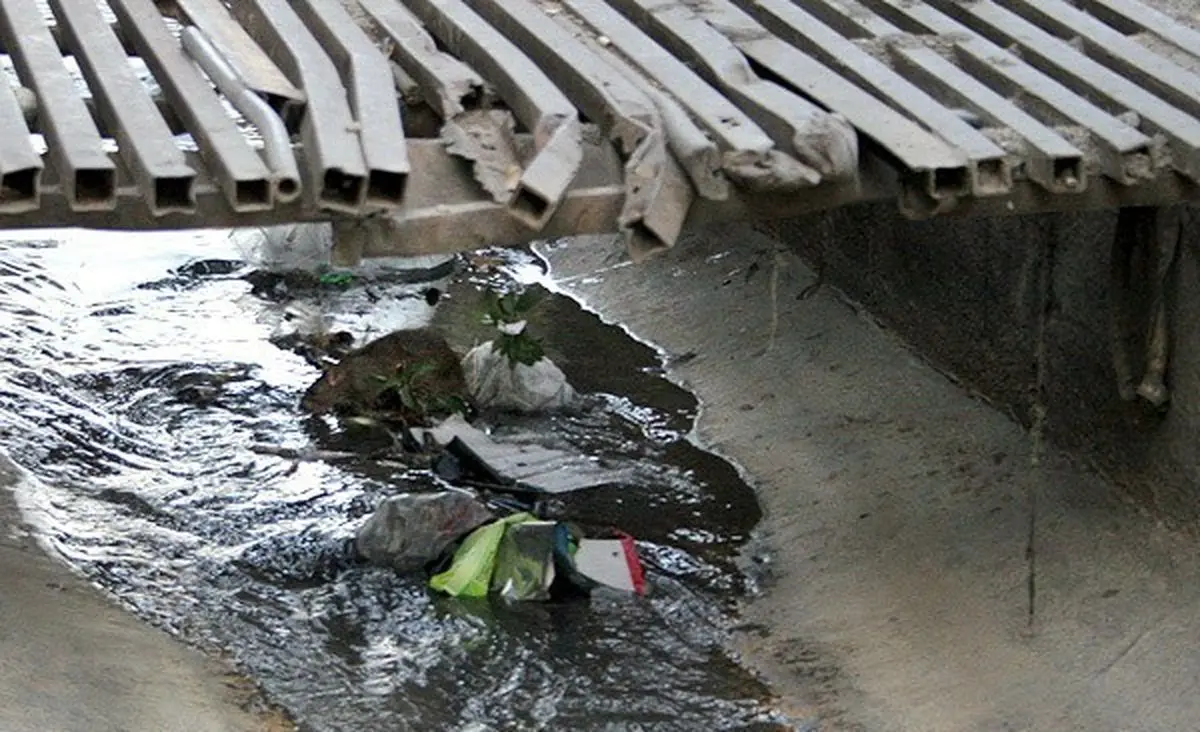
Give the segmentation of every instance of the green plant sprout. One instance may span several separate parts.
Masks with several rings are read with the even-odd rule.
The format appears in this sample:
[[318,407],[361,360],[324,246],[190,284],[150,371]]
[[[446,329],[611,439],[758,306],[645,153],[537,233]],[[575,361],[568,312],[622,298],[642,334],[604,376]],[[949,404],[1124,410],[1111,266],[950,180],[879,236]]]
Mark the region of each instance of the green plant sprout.
[[531,289],[518,292],[509,292],[502,295],[493,290],[485,292],[483,323],[497,327],[500,332],[493,342],[492,351],[504,355],[513,369],[518,364],[531,366],[546,357],[542,340],[529,335],[525,325],[529,315],[543,299],[544,291]]
[[429,377],[433,375],[436,369],[436,365],[426,360],[402,365],[395,373],[389,376],[375,375],[374,378],[381,384],[380,397],[391,395],[396,398],[405,412],[426,420],[433,414],[453,414],[468,415],[470,410],[467,402],[457,395],[439,393],[429,388]]

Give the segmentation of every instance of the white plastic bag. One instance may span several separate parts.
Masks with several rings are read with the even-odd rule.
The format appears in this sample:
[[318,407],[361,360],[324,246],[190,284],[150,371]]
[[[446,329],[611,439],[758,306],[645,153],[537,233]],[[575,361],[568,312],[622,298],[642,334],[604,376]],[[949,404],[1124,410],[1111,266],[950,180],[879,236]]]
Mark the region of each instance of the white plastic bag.
[[493,340],[471,349],[463,359],[463,370],[468,388],[479,406],[506,409],[529,413],[558,409],[570,403],[576,394],[563,373],[550,359],[544,358],[531,365],[513,364],[503,354],[493,351]]

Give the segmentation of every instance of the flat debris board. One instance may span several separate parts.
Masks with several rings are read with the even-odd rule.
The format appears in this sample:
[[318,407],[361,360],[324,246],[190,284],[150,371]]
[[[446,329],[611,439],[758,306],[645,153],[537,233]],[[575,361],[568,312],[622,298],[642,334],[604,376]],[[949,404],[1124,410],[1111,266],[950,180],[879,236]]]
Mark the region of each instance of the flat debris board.
[[69,226],[136,229],[219,227],[369,217],[386,225],[388,235],[370,238],[365,256],[444,252],[572,234],[623,232],[635,254],[673,246],[682,231],[708,222],[792,215],[869,201],[893,200],[907,216],[982,215],[1170,204],[1194,199],[1200,164],[1200,22],[1160,0],[503,0],[175,0],[0,0],[0,227]]

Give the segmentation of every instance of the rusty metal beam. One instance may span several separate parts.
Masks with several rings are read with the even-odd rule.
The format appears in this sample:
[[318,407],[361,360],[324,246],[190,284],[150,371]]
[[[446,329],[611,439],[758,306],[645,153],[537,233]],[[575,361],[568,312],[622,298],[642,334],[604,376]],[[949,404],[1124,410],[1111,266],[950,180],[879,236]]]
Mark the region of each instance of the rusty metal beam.
[[339,0],[293,0],[293,6],[341,70],[355,117],[367,172],[365,206],[370,210],[389,210],[397,206],[402,199],[410,170],[399,103],[391,68],[388,61],[351,17]]
[[274,202],[274,190],[267,167],[251,147],[210,86],[175,38],[170,33],[151,0],[109,0],[109,5],[136,50],[154,76],[167,100],[177,112],[200,149],[208,169],[216,177],[234,211],[250,211],[270,208]]
[[142,188],[147,204],[154,215],[194,211],[196,171],[187,163],[172,134],[141,82],[134,72],[122,47],[95,3],[90,0],[49,0],[49,4],[63,28],[63,34],[96,100],[97,108],[109,129],[114,131],[122,159]]
[[301,141],[306,151],[305,190],[310,204],[338,212],[356,214],[362,211],[366,196],[367,172],[354,118],[337,69],[287,0],[241,0],[232,4],[230,10],[273,61],[286,71],[306,94],[306,104],[300,126]]
[[538,144],[536,153],[526,166],[515,186],[508,204],[514,215],[527,226],[539,231],[554,214],[582,163],[582,132],[575,107],[530,59],[461,0],[408,0],[408,5],[430,31],[447,47],[489,79],[523,125],[533,132]]
[[0,36],[24,85],[33,90],[38,102],[40,127],[49,145],[49,158],[62,184],[66,200],[74,210],[112,209],[116,204],[116,167],[104,151],[102,138],[65,67],[58,47],[43,20],[41,12],[34,0],[5,0],[0,6]]

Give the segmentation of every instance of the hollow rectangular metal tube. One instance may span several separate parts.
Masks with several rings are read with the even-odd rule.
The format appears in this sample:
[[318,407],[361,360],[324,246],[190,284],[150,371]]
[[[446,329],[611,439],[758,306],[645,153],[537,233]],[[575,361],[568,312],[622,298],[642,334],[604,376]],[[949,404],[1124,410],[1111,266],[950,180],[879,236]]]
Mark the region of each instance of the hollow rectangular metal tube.
[[151,0],[109,0],[109,4],[134,48],[154,75],[164,95],[198,145],[210,173],[215,175],[233,210],[246,211],[270,208],[275,200],[269,170],[226,111],[215,93],[177,41],[171,35]]
[[116,204],[116,167],[103,149],[103,140],[63,63],[61,53],[34,0],[4,0],[0,5],[0,36],[23,83],[33,91],[37,98],[39,125],[49,147],[49,158],[63,186],[63,192],[72,210],[111,210]]
[[234,18],[220,0],[176,0],[175,4],[185,18],[202,31],[248,86],[261,95],[280,113],[287,114],[287,107],[293,107],[301,111],[306,100],[304,92],[295,85]]
[[[1097,47],[1096,39],[1085,40],[1085,46],[1108,61],[1109,67],[1099,63],[1013,11],[991,2],[979,2],[954,13],[982,34],[1019,47],[1026,61],[1085,96],[1106,99],[1118,107],[1136,112],[1144,122],[1167,138],[1172,149],[1172,164],[1176,169],[1194,179],[1200,180],[1200,123],[1193,115],[1200,114],[1200,84],[1191,73],[1159,58],[1162,77],[1152,80],[1146,72],[1153,67],[1150,53],[1138,54],[1110,34],[1099,33],[1104,42],[1102,50]],[[1087,22],[1075,22],[1065,26],[1072,32],[1097,31]],[[1171,104],[1147,90],[1167,91]],[[1071,17],[1067,9],[1059,8],[1063,18]],[[1118,74],[1113,68],[1123,69],[1131,78]],[[1187,113],[1171,103],[1183,103]]]
[[767,30],[815,58],[917,120],[939,137],[965,154],[969,162],[967,167],[970,190],[976,196],[1003,195],[1011,188],[1012,180],[1004,150],[922,90],[799,6],[782,0],[757,0],[753,5],[756,17]]
[[1124,184],[1129,184],[1138,180],[1136,173],[1143,167],[1138,160],[1150,153],[1150,139],[1080,96],[1056,80],[1040,72],[1019,57],[1009,52],[926,3],[906,0],[859,0],[869,9],[880,14],[952,39],[957,58],[967,71],[990,86],[1006,94],[1024,94],[1044,102],[1064,118],[1089,130],[1099,144],[1099,165],[1106,175]]
[[365,206],[371,210],[386,210],[396,207],[402,199],[409,172],[409,163],[397,91],[389,62],[349,15],[339,0],[293,0],[293,6],[341,69],[355,117],[367,172]]
[[300,126],[301,141],[306,151],[305,186],[310,204],[338,212],[358,214],[363,210],[366,195],[367,171],[357,133],[357,129],[339,73],[327,54],[286,0],[241,0],[232,4],[231,11],[272,60],[282,68],[303,89],[307,100]]
[[142,188],[151,212],[157,216],[176,211],[192,212],[196,205],[193,189],[196,173],[187,163],[172,134],[129,62],[123,48],[92,0],[49,0],[49,4],[63,28],[64,38],[71,49],[97,103],[97,109],[115,135],[122,159]]
[[415,80],[427,104],[440,115],[444,122],[468,109],[481,96],[483,81],[476,72],[457,59],[438,48],[435,41],[412,12],[394,0],[359,0],[360,5],[394,45],[393,52],[403,70]]
[[510,209],[517,218],[535,230],[540,230],[554,214],[582,163],[582,131],[576,109],[564,95],[526,55],[461,0],[408,0],[407,5],[448,48],[489,78],[517,117],[533,134],[538,143],[537,150],[520,177],[508,203]]
[[692,189],[668,150],[661,120],[653,102],[629,80],[529,0],[487,0],[477,3],[477,9],[486,19],[526,52],[591,120],[595,120],[618,144],[624,159],[626,196],[620,222],[622,227],[638,233],[640,246],[657,249],[673,246],[693,199]]
[[40,157],[33,148],[29,131],[20,104],[7,80],[0,79],[0,211],[20,211],[36,209],[39,203],[40,191],[40,180],[43,166]]

